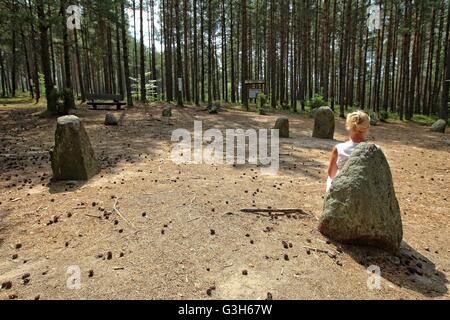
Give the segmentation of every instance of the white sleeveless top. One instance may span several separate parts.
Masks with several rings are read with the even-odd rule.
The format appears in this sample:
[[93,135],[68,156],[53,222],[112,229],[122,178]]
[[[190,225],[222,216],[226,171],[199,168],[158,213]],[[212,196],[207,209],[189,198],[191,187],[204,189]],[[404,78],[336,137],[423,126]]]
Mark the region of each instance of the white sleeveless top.
[[[344,166],[352,154],[354,150],[359,144],[360,143],[356,143],[351,140],[348,141],[337,145],[336,147],[338,155],[337,164],[338,170],[337,174],[339,174],[339,172]],[[329,177],[328,176],[327,183],[327,189],[326,187],[327,192],[331,189],[333,180]]]
[[351,140],[348,141],[337,145],[336,147],[338,154],[337,164],[338,170],[341,170],[352,154],[354,150],[359,144],[360,143],[356,143]]

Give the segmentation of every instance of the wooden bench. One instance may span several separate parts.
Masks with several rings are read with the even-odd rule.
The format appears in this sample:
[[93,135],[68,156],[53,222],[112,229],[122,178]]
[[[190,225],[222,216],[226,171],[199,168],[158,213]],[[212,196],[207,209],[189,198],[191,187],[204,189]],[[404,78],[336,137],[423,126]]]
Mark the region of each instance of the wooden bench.
[[127,104],[126,103],[121,101],[123,101],[123,96],[119,95],[109,94],[103,94],[94,93],[90,94],[86,94],[86,100],[91,100],[87,104],[93,107],[94,110],[96,110],[98,105],[116,105],[118,111],[122,108],[120,107]]

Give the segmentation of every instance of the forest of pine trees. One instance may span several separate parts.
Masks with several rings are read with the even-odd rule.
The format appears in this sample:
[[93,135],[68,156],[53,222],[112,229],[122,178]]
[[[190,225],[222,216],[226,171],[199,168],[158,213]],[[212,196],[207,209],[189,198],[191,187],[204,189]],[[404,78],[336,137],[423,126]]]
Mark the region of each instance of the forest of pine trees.
[[[88,93],[116,93],[125,96],[129,105],[154,99],[174,101],[180,106],[187,104],[211,104],[215,101],[239,103],[248,108],[246,87],[241,85],[245,80],[262,80],[266,82],[265,90],[271,107],[295,110],[305,109],[309,100],[319,95],[342,116],[347,108],[356,107],[384,114],[397,113],[401,119],[410,120],[414,114],[435,115],[448,120],[448,97],[450,73],[450,2],[446,0],[335,0],[116,0],[103,1],[82,0],[0,0],[0,97],[16,97],[20,92],[28,94],[37,101],[45,97],[49,114],[59,114],[58,100],[62,100],[66,110],[72,107]],[[71,4],[81,7],[81,29],[69,30],[66,25],[69,14],[65,11]],[[381,29],[368,30],[368,6],[378,3],[381,7]],[[154,80],[158,87],[158,96],[151,96],[145,88]]]

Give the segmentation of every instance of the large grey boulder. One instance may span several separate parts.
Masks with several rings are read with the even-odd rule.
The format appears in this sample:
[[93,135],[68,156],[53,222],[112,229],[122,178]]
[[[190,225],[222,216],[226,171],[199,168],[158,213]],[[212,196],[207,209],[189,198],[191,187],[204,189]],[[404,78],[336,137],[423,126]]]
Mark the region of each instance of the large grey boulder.
[[289,133],[289,119],[286,117],[281,117],[277,119],[274,129],[278,129],[279,131],[279,137],[282,138],[289,138],[290,134]]
[[110,113],[107,113],[105,117],[105,125],[108,126],[117,126],[119,123],[119,121],[115,115]]
[[445,133],[446,128],[447,124],[445,120],[441,119],[440,119],[434,123],[431,128],[431,131],[441,133]]
[[403,237],[402,223],[399,205],[396,197],[390,168],[384,154],[378,146],[368,143],[363,143],[358,146],[333,182],[331,190],[327,193],[319,227],[320,232],[332,239],[346,243],[370,245],[392,252],[397,252]]
[[50,152],[52,170],[53,172],[53,180],[88,180],[100,171],[100,166],[95,157],[94,152],[87,134],[82,123],[78,117],[71,115],[58,118],[55,136],[55,145]]
[[323,139],[334,139],[335,123],[335,118],[334,113],[330,107],[321,107],[316,110],[314,118],[315,120],[314,126],[313,137]]

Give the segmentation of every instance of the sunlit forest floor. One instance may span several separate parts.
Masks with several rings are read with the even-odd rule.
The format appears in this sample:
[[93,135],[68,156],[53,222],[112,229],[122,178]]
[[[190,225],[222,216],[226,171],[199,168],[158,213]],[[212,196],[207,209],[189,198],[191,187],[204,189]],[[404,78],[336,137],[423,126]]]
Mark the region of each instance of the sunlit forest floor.
[[[87,183],[52,183],[48,151],[54,140],[55,120],[37,117],[42,109],[24,101],[17,101],[12,104],[0,106],[0,283],[11,281],[12,287],[0,289],[0,298],[37,299],[266,299],[269,293],[275,299],[449,299],[450,255],[450,136],[431,133],[427,127],[412,123],[382,123],[370,131],[370,139],[382,147],[391,165],[404,224],[404,240],[400,254],[395,256],[373,249],[350,246],[328,241],[316,230],[323,202],[326,167],[332,147],[346,138],[343,120],[337,119],[336,141],[327,141],[310,138],[314,122],[305,114],[289,114],[292,138],[281,140],[280,172],[276,177],[262,176],[256,166],[175,165],[170,158],[172,130],[179,128],[193,129],[193,120],[203,120],[204,129],[213,128],[272,128],[278,115],[273,113],[263,116],[230,108],[222,109],[218,115],[211,115],[199,107],[174,108],[172,119],[161,118],[162,105],[143,106],[115,113],[120,117],[120,126],[104,127],[105,110],[94,111],[82,106],[72,112],[82,118],[102,166],[102,172]],[[240,212],[245,208],[302,208],[308,215],[288,215],[275,218]],[[367,268],[373,264],[381,268],[381,289],[369,290]],[[81,273],[81,290],[67,288],[69,266],[79,266]]]

